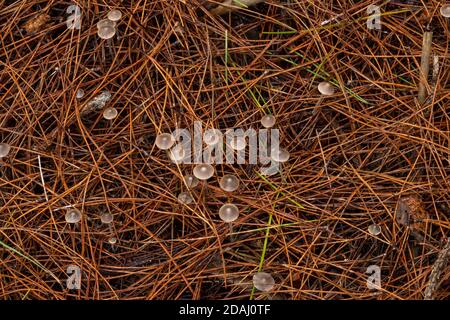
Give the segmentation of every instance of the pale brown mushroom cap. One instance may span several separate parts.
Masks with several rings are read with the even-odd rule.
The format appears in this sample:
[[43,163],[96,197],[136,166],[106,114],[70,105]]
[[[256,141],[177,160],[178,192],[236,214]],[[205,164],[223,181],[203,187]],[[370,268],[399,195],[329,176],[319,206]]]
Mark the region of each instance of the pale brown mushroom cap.
[[290,157],[290,155],[288,151],[284,149],[279,149],[276,153],[274,149],[271,153],[271,157],[273,161],[284,163],[283,162],[289,161],[288,160]]
[[181,161],[185,158],[186,154],[185,150],[183,146],[179,144],[172,148],[169,152],[169,157],[172,161],[177,162],[177,163]]
[[273,277],[269,273],[263,272],[257,272],[253,277],[253,285],[254,285],[256,289],[266,292],[272,290],[275,285],[275,281]]
[[266,128],[270,128],[274,126],[276,121],[276,118],[272,115],[264,115],[261,119],[261,124]]
[[381,232],[381,227],[377,224],[373,224],[368,227],[368,231],[370,234],[375,236],[380,234]]
[[189,192],[181,192],[178,196],[177,198],[180,203],[185,204],[187,205],[192,203],[194,200],[190,194]]
[[318,88],[318,89],[321,94],[329,96],[334,94],[335,91],[333,85],[328,82],[324,82],[326,81],[319,83]]
[[107,120],[111,120],[117,117],[118,113],[117,109],[116,109],[112,107],[109,107],[105,109],[103,113],[103,117]]
[[220,142],[221,137],[221,133],[220,130],[216,129],[209,129],[205,131],[203,135],[203,141],[208,145],[215,145]]
[[233,175],[229,174],[228,175],[224,175],[220,180],[219,182],[219,186],[225,191],[230,192],[232,192],[238,189],[239,185],[239,181],[237,177]]
[[104,26],[100,28],[99,28],[97,32],[98,36],[102,39],[106,39],[105,40],[113,38],[116,32],[116,30],[114,27],[108,26]]
[[116,9],[113,10],[112,10],[107,14],[107,18],[111,21],[117,21],[121,19],[122,15],[121,11]]
[[116,22],[112,21],[109,19],[103,19],[99,21],[98,20],[96,27],[97,25],[97,29],[100,29],[106,27],[110,27],[115,28],[116,26]]
[[234,221],[238,218],[239,214],[239,210],[236,205],[232,204],[224,204],[219,210],[219,216],[224,222],[228,222],[229,223]]
[[195,177],[201,180],[206,180],[210,178],[214,175],[214,169],[212,165],[208,164],[199,164],[195,166],[193,170],[193,173]]
[[167,133],[162,133],[157,136],[155,140],[155,143],[158,148],[162,150],[166,150],[171,148],[174,145],[175,141],[174,137],[171,134]]
[[199,183],[199,181],[195,176],[191,175],[187,175],[183,177],[185,178],[184,179],[185,183],[188,188],[195,188]]
[[0,158],[5,157],[9,154],[10,150],[10,145],[6,143],[0,143]]
[[441,15],[447,18],[449,18],[450,16],[450,4],[446,4],[448,5],[443,5],[440,9],[440,11]]
[[110,224],[113,220],[114,218],[112,214],[108,213],[103,213],[100,217],[101,222],[105,224]]
[[81,221],[81,212],[77,209],[75,208],[71,208],[67,210],[65,217],[66,222],[72,224],[77,223]]

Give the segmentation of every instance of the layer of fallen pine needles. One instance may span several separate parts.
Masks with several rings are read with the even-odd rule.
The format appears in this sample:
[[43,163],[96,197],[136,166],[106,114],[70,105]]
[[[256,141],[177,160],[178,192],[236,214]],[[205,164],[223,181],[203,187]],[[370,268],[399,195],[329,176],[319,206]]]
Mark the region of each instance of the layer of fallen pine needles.
[[[218,12],[218,1],[12,1],[0,3],[0,141],[12,146],[9,155],[0,160],[0,299],[423,299],[428,285],[432,299],[449,299],[449,264],[439,262],[438,278],[432,278],[433,267],[449,236],[450,214],[449,20],[439,14],[440,1],[307,1],[273,0]],[[156,134],[190,127],[199,120],[205,128],[259,128],[262,114],[275,114],[282,146],[291,153],[280,174],[264,177],[253,164],[216,165],[216,176],[194,189],[194,205],[180,205],[176,195],[185,188],[182,177],[193,170],[191,165],[175,165],[154,143]],[[114,8],[124,13],[117,26],[117,36],[107,41],[98,38],[95,24]],[[101,110],[87,108],[89,102],[106,89],[113,95],[106,105],[118,109],[118,117],[111,121],[103,119]],[[232,229],[218,218],[218,207],[228,200],[238,205],[241,213]],[[275,280],[275,289],[266,293],[253,289],[252,276],[259,270],[271,273]],[[429,79],[420,72],[424,33],[433,31]],[[241,189],[229,196],[219,189],[217,179],[225,172],[239,176]],[[382,30],[371,30],[366,27],[368,5],[380,4]],[[81,290],[70,290],[66,287],[67,267],[73,265],[81,267]],[[81,29],[67,29],[67,6],[77,4],[82,12]],[[381,268],[381,289],[367,288],[367,268],[373,264]],[[65,223],[65,210],[74,205],[84,216],[78,225]],[[336,93],[328,98],[321,95],[316,88],[321,80],[336,84]],[[100,222],[99,215],[107,211],[115,217],[111,229]],[[383,230],[376,237],[368,232],[368,226],[375,223]],[[418,98],[420,83],[425,84],[426,100]],[[112,246],[107,240],[113,233],[118,242]],[[79,88],[86,92],[82,99],[75,98]]]

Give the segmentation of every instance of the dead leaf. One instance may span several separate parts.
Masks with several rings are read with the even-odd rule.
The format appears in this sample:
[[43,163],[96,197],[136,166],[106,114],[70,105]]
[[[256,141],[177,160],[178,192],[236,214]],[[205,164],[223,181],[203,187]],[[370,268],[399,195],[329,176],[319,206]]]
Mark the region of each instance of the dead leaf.
[[33,17],[24,24],[23,27],[26,31],[26,32],[30,34],[35,33],[41,30],[47,23],[50,19],[50,15],[44,13],[43,14],[39,14]]
[[416,230],[425,231],[425,223],[423,222],[427,217],[427,215],[422,202],[418,195],[408,195],[400,198],[398,202],[395,216],[398,223],[402,225],[409,226]]

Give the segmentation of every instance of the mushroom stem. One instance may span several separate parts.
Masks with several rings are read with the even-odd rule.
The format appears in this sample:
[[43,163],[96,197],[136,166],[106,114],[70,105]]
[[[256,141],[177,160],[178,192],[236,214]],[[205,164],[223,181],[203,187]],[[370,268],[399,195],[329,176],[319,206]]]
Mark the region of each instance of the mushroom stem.
[[109,53],[113,58],[114,54],[114,53],[112,49],[112,38],[108,39],[106,41],[106,46],[108,49]]
[[114,231],[111,225],[112,224],[108,224],[110,234],[113,235],[114,235]]
[[[109,239],[113,238],[114,236],[117,240],[117,235],[115,231],[115,227],[114,229],[111,222],[109,225],[108,223],[109,231]],[[111,247],[111,249],[114,253],[116,250],[116,245],[112,243],[110,243]]]
[[230,240],[233,241],[234,241],[233,228],[233,223],[231,222],[229,222],[230,236]]
[[323,98],[325,97],[321,96],[318,101],[314,107],[314,109],[312,111],[312,115],[314,115],[314,116],[318,114],[319,110],[320,107],[322,102],[325,99]]

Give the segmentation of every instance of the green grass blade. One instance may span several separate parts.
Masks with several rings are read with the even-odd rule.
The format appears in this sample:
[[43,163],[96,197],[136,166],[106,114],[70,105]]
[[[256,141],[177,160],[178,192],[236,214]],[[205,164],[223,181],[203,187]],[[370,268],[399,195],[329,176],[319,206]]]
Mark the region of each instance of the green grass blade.
[[44,271],[54,278],[59,284],[61,284],[60,280],[49,270],[43,266],[40,262],[35,259],[24,254],[0,240],[0,245],[7,249],[8,250],[31,262],[32,263],[36,266]]

